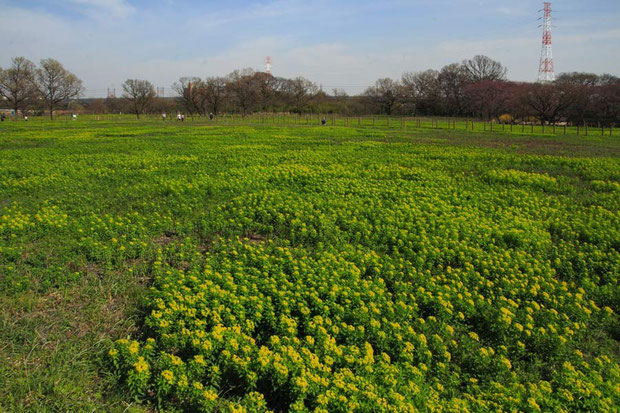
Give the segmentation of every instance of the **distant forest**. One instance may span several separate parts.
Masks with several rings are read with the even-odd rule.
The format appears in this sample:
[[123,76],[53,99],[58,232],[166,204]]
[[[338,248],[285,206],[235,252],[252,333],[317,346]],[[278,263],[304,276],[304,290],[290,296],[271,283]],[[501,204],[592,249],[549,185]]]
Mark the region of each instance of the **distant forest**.
[[501,63],[485,56],[479,55],[461,62],[447,65],[440,69],[404,73],[400,79],[380,78],[360,95],[350,96],[343,90],[335,89],[327,93],[310,80],[300,77],[290,79],[248,69],[236,70],[224,77],[182,77],[171,86],[178,96],[170,98],[158,97],[154,87],[148,80],[129,79],[124,82],[122,96],[105,98],[82,98],[83,90],[82,81],[54,59],[44,59],[38,66],[23,57],[14,58],[10,67],[0,70],[0,105],[18,118],[26,114],[49,114],[52,118],[54,112],[59,110],[80,113],[134,113],[137,117],[146,113],[183,113],[189,116],[204,116],[231,113],[247,114],[259,112],[316,113],[334,113],[352,116],[375,114],[409,116],[471,117],[506,123],[532,121],[548,124],[565,123],[575,125],[591,124],[612,125],[620,123],[620,78],[607,74],[576,73],[561,73],[554,82],[541,83],[517,82],[507,80],[507,70]]

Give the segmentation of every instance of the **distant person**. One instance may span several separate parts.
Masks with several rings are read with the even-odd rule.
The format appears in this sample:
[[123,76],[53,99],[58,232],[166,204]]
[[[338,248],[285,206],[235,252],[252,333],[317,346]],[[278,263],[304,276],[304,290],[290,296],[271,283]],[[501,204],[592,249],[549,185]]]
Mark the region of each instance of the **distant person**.
[[209,115],[209,119],[212,120],[213,120],[214,116],[213,113],[210,113]]
[[326,119],[324,116],[321,120],[321,125],[324,125],[322,126],[326,125]]
[[5,116],[3,113],[1,116],[0,114],[0,121],[3,122],[4,122],[6,117]]
[[77,119],[77,115],[75,114],[76,113],[72,114],[72,120],[76,120]]
[[185,118],[185,115],[183,114],[181,114],[181,122],[184,122]]
[[167,116],[165,112],[163,112],[162,115],[162,120],[164,121],[166,120],[166,116]]
[[177,115],[177,121],[181,121],[181,115],[179,112]]
[[28,121],[28,116],[26,115],[24,115],[24,121]]

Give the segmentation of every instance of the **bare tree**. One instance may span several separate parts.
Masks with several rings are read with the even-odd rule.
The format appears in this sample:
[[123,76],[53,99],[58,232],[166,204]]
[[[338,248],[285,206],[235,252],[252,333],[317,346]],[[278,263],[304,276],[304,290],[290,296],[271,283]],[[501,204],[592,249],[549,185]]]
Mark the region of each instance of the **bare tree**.
[[183,108],[191,115],[197,112],[202,113],[201,96],[203,93],[204,85],[202,80],[197,77],[181,77],[178,82],[176,82],[172,85],[172,89],[176,91],[179,96],[177,99]]
[[56,107],[80,96],[83,90],[82,82],[77,76],[65,69],[61,63],[50,58],[41,60],[40,67],[36,70],[36,74],[35,78],[38,90],[45,101],[49,110],[50,115],[50,119],[53,119],[53,112]]
[[474,83],[484,81],[492,81],[505,80],[506,78],[507,69],[498,62],[493,60],[486,56],[482,55],[476,55],[473,59],[464,60],[462,64],[468,77],[469,83]]
[[577,93],[575,100],[570,107],[566,111],[567,118],[578,124],[583,124],[588,120],[593,120],[598,118],[598,111],[595,105],[595,101],[600,97],[601,86],[603,82],[602,77],[592,73],[573,72],[571,73],[562,73],[557,77],[556,84],[569,84],[574,86]]
[[593,104],[594,111],[597,121],[601,121],[609,125],[614,125],[620,123],[620,79],[615,76],[607,74],[599,76],[599,84],[595,89],[591,97]]
[[464,114],[467,105],[466,100],[465,90],[468,80],[467,72],[464,66],[458,63],[454,63],[444,66],[441,70],[438,76],[438,81],[442,96],[444,100],[447,113],[453,116],[459,116]]
[[471,111],[476,113],[484,118],[488,119],[499,118],[503,113],[512,112],[512,98],[521,85],[511,82],[503,81],[485,81],[467,85],[465,91]]
[[415,115],[416,113],[431,114],[437,114],[441,109],[441,100],[438,76],[440,73],[435,70],[427,70],[420,72],[407,72],[403,74],[402,79],[402,89],[401,87],[402,98],[406,105],[410,107],[410,112]]
[[226,96],[226,80],[221,77],[210,77],[205,80],[205,100],[206,108],[212,113],[216,115],[224,103]]
[[138,119],[153,100],[156,94],[153,85],[148,80],[132,79],[127,79],[122,85],[124,93],[123,92],[123,97],[131,103],[132,108]]
[[400,99],[400,83],[389,78],[383,78],[377,80],[374,86],[370,87],[365,90],[364,94],[374,105],[378,106],[382,113],[389,115],[392,114],[393,109]]
[[574,85],[566,84],[554,84],[534,83],[532,84],[526,84],[521,88],[518,99],[525,112],[535,116],[540,120],[541,124],[547,123],[554,123],[558,121],[563,113],[568,108],[573,104],[578,95],[578,91]]
[[16,118],[19,110],[23,111],[36,99],[37,91],[35,83],[35,73],[36,69],[34,63],[23,57],[16,57],[12,59],[12,66],[5,70],[0,69],[0,95],[6,98],[10,103],[11,107],[14,111]]
[[238,107],[240,108],[243,115],[252,111],[259,101],[261,96],[255,77],[255,71],[248,68],[247,69],[237,70],[231,73],[228,77],[227,86]]
[[309,80],[302,77],[298,77],[291,80],[289,84],[290,89],[289,90],[294,110],[297,113],[302,113],[305,105],[307,104],[318,91],[317,85]]

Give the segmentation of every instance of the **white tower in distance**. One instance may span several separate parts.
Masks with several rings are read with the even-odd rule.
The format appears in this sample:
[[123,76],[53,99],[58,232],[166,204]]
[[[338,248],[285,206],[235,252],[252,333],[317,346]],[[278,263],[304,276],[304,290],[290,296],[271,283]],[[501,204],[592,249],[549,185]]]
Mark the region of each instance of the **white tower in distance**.
[[265,66],[265,73],[267,74],[271,74],[271,66],[272,68],[271,61],[271,57],[269,56],[266,57]]

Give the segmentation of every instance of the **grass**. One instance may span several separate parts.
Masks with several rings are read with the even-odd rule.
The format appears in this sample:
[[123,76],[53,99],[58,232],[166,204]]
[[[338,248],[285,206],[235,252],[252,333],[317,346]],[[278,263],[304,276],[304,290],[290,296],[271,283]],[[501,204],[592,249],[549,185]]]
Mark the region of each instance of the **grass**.
[[[506,124],[460,118],[418,117],[374,115],[360,116],[345,116],[333,114],[311,114],[297,115],[285,114],[255,114],[243,116],[239,114],[221,114],[212,121],[205,117],[197,116],[188,116],[185,122],[189,124],[218,125],[224,125],[299,126],[317,126],[321,124],[321,119],[325,118],[327,126],[335,126],[357,128],[400,130],[412,132],[419,129],[424,130],[432,129],[471,132],[539,137],[543,136],[564,138],[571,137],[587,138],[596,137],[618,137],[614,127],[598,127],[594,125],[583,126],[543,125],[531,123],[525,124]],[[95,115],[86,114],[80,116],[80,121],[99,122],[106,124],[110,122],[139,123],[147,121],[158,123],[174,123],[176,121],[170,117],[164,122],[159,115],[148,114],[144,115],[138,120],[132,115],[103,114]],[[30,117],[30,123],[47,123],[48,119],[44,116]],[[72,122],[70,115],[57,117],[56,123]]]
[[[313,178],[304,178],[304,168],[347,168],[367,165],[370,170],[390,164],[405,168],[436,168],[451,179],[485,181],[489,170],[505,168],[557,177],[560,189],[544,195],[559,203],[574,203],[578,209],[599,206],[620,211],[620,200],[613,184],[620,180],[620,139],[614,136],[577,136],[573,130],[566,136],[493,132],[465,131],[463,122],[456,129],[431,129],[430,122],[402,127],[399,121],[372,124],[369,118],[358,128],[354,120],[337,119],[339,126],[314,126],[287,116],[287,123],[267,123],[271,118],[229,119],[210,124],[203,120],[180,123],[150,119],[134,120],[128,117],[112,117],[102,121],[82,116],[79,121],[54,121],[4,122],[0,127],[0,411],[142,411],[150,408],[130,400],[104,362],[113,339],[141,335],[145,298],[153,281],[153,264],[161,247],[187,238],[206,245],[219,234],[203,220],[213,210],[239,196],[255,194],[259,189],[295,185],[296,191],[313,191]],[[277,170],[282,164],[292,168],[300,176],[270,176],[272,181],[258,181],[263,171]],[[606,353],[617,352],[618,338],[597,330]],[[603,181],[601,189],[594,189],[592,181]],[[126,253],[118,248],[127,245]]]

